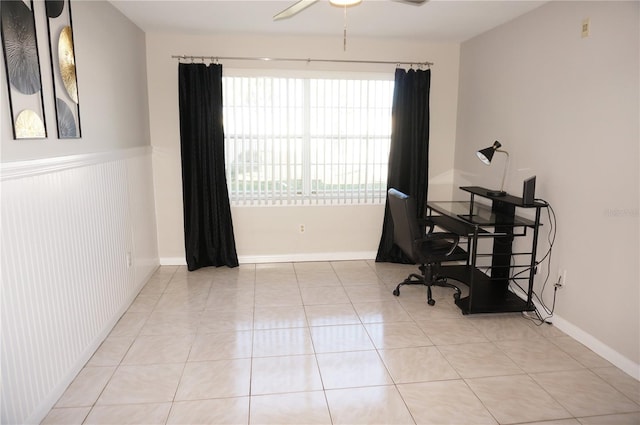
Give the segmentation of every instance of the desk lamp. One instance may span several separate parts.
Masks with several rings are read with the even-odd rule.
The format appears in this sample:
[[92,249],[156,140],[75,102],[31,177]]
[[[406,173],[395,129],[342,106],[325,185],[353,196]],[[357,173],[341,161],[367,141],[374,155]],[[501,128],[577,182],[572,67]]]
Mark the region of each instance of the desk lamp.
[[499,152],[504,153],[507,157],[503,174],[500,190],[490,191],[486,192],[490,196],[505,196],[504,185],[506,175],[509,162],[509,155],[507,151],[499,149],[502,146],[499,141],[495,141],[493,145],[489,147],[482,149],[476,152],[476,154],[481,161],[486,165],[490,165],[490,164],[495,152]]

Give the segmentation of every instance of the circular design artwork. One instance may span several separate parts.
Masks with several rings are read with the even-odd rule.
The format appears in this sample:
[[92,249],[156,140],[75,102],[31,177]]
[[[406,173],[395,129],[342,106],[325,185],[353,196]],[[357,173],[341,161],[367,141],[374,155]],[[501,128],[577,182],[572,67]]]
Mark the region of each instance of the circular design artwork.
[[47,17],[51,18],[55,18],[59,16],[62,12],[64,8],[64,0],[45,0],[45,6]]
[[77,85],[76,78],[75,60],[73,48],[72,31],[70,26],[67,26],[62,29],[59,39],[58,47],[59,65],[62,80],[67,92],[72,100],[76,103],[78,103]]
[[34,110],[24,109],[17,117],[15,123],[16,138],[20,139],[25,138],[42,138],[46,137],[44,124],[42,120]]
[[56,98],[57,121],[58,123],[59,138],[77,138],[76,123],[75,118],[71,110],[67,104],[61,98]]
[[40,73],[37,52],[35,28],[32,11],[21,1],[2,1],[1,13],[2,28],[5,46],[6,65],[10,83],[20,92],[28,95],[36,93],[41,89]]

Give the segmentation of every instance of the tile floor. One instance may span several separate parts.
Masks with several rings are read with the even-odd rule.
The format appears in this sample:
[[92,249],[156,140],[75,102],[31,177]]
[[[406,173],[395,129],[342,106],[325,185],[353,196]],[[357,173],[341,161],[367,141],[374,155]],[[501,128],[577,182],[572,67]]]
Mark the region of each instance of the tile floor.
[[640,383],[550,325],[537,326],[519,314],[463,316],[453,303],[452,290],[434,287],[436,306],[427,306],[424,287],[404,287],[399,297],[392,296],[392,288],[416,267],[365,261],[243,265],[238,268],[210,268],[188,273],[184,267],[160,267],[107,338],[42,423],[87,424],[540,424],[640,424]]

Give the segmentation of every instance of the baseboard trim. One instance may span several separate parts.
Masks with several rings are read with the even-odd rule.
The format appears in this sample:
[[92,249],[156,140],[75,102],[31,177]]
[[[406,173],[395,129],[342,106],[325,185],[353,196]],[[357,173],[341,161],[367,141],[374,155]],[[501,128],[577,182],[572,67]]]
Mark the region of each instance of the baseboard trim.
[[[376,259],[376,251],[362,251],[360,252],[342,252],[320,253],[284,254],[280,255],[241,255],[237,257],[240,264],[255,264],[272,263],[295,262],[341,261],[368,260]],[[186,260],[182,257],[160,257],[160,264],[169,266],[186,266]]]
[[307,262],[330,261],[342,261],[365,260],[375,259],[376,255],[376,252],[362,251],[364,252],[342,252],[320,253],[307,253],[293,254],[275,255],[239,256],[238,260],[242,264],[247,264],[293,262]]
[[[640,381],[640,364],[634,362],[585,331],[555,313],[549,320],[553,325],[566,334],[582,344],[635,379]],[[544,312],[545,308],[538,302],[534,299],[533,301],[538,311]],[[519,290],[515,290],[514,293],[524,300],[526,300],[526,294]]]
[[634,362],[601,341],[570,322],[559,316],[554,315],[552,321],[557,328],[587,347],[635,379],[640,381],[640,364]]

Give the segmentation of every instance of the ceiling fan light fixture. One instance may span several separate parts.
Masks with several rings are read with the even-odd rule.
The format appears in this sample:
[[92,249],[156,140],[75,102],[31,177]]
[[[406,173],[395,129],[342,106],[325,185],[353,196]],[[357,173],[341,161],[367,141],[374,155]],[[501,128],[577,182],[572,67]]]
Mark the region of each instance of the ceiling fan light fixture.
[[342,7],[354,6],[362,2],[362,0],[329,0],[330,3],[335,6]]

